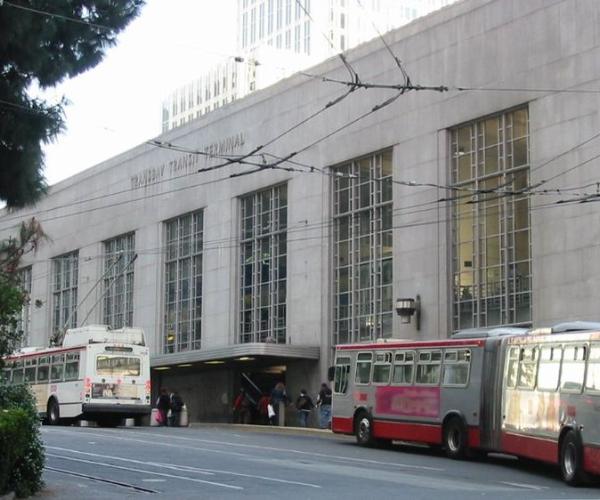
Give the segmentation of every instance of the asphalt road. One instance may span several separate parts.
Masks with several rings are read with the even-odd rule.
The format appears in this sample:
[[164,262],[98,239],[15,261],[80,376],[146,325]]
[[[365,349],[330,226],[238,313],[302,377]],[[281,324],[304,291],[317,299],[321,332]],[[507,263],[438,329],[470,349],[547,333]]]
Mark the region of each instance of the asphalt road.
[[189,428],[126,428],[110,429],[67,427],[42,427],[47,457],[45,474],[46,488],[37,498],[100,499],[126,498],[187,499],[388,499],[523,499],[600,499],[600,486],[572,488],[562,484],[555,468],[498,456],[476,461],[455,461],[445,458],[439,451],[398,445],[388,449],[370,449],[358,447],[351,438],[320,431],[299,431],[239,426],[204,426]]

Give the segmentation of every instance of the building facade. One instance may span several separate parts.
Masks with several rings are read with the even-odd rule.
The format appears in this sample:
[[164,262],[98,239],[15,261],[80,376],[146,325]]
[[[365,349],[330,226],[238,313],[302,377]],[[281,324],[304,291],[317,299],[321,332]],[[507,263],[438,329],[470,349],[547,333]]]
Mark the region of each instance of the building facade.
[[[400,93],[397,89],[373,88],[358,90],[343,98],[347,86],[294,76],[158,137],[161,148],[145,144],[59,183],[35,207],[0,215],[0,237],[13,235],[20,222],[34,215],[52,239],[22,263],[32,300],[25,319],[31,345],[44,344],[60,325],[106,324],[143,326],[151,348],[154,387],[176,387],[188,402],[192,420],[228,420],[234,394],[241,386],[260,394],[283,380],[293,396],[303,387],[315,392],[326,377],[335,344],[391,338],[444,338],[461,328],[502,325],[546,325],[569,319],[597,320],[599,218],[597,157],[600,152],[600,65],[600,5],[594,0],[465,0],[385,35],[391,50],[404,62],[413,83],[444,88]],[[379,39],[350,50],[346,58],[364,82],[393,85],[403,82],[398,66]],[[403,323],[394,310],[396,298],[420,299],[420,322]],[[338,80],[347,73],[339,59],[329,59],[310,71]]]
[[330,0],[237,0],[237,55],[228,58],[197,79],[178,88],[162,102],[162,131],[165,132],[257,90],[262,89],[298,71],[377,36],[377,32],[383,33],[405,24],[455,1],[451,0]]

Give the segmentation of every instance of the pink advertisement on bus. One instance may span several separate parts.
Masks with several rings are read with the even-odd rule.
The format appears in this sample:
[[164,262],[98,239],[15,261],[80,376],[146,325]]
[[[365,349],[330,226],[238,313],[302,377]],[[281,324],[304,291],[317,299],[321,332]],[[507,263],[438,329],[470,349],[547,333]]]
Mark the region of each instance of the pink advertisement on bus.
[[423,417],[438,417],[440,404],[440,387],[388,387],[377,387],[375,395],[375,410],[377,414],[384,414],[400,416]]

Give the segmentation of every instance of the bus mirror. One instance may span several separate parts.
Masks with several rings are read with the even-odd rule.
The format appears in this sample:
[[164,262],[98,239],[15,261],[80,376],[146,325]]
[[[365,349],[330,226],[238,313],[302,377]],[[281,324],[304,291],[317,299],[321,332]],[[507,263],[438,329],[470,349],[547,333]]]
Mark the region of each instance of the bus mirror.
[[335,368],[334,366],[330,366],[328,369],[328,381],[331,382],[334,380]]

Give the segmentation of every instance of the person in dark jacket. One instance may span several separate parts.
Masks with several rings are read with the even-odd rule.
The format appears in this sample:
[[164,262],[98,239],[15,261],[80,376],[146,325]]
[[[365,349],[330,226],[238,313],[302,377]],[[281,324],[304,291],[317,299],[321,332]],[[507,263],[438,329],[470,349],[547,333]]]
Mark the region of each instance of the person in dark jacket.
[[321,429],[330,428],[331,426],[331,414],[332,392],[328,385],[322,382],[320,391],[317,397],[317,404],[319,408],[319,424]]
[[157,420],[160,426],[167,426],[167,415],[170,408],[170,399],[166,389],[162,388],[156,403],[156,406],[158,410],[158,416]]
[[296,408],[298,412],[298,422],[300,427],[307,427],[309,417],[314,405],[312,400],[305,389],[302,389],[296,401]]
[[174,427],[180,426],[181,419],[181,415],[183,408],[184,404],[182,399],[178,392],[174,391],[170,396],[170,407],[171,413],[169,419],[169,424]]

